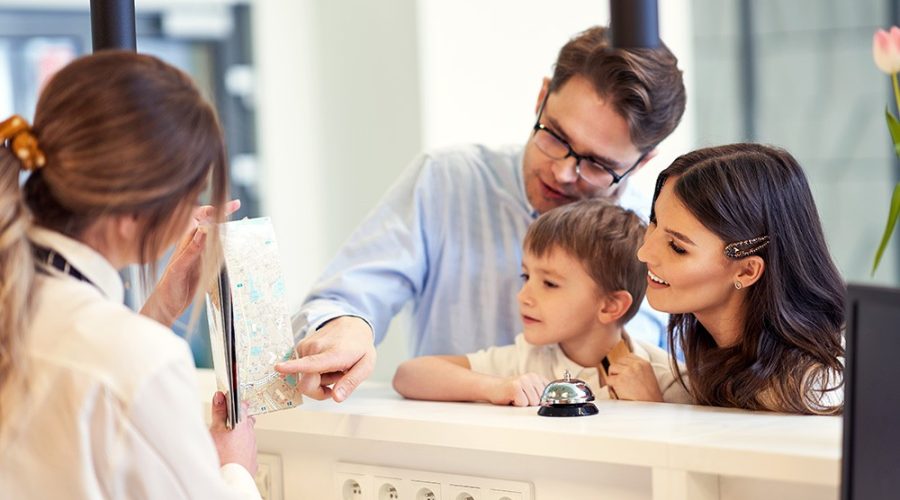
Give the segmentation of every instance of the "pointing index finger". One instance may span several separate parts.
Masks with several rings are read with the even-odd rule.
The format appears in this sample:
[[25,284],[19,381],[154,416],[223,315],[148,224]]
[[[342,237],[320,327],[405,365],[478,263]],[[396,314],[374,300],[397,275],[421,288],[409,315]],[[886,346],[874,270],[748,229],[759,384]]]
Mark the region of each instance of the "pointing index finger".
[[304,373],[323,373],[328,372],[343,371],[344,367],[340,365],[336,355],[332,353],[325,352],[282,362],[275,365],[276,371],[287,374]]

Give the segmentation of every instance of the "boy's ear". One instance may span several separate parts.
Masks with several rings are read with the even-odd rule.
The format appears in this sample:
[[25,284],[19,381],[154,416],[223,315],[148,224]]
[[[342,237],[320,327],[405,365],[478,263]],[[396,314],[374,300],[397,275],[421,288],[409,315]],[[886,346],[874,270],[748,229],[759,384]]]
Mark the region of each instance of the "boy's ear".
[[735,278],[735,282],[740,282],[743,288],[748,287],[756,283],[762,276],[765,270],[765,262],[760,256],[753,256],[747,257],[740,262],[738,270],[738,273]]
[[633,303],[633,299],[630,293],[624,290],[613,291],[606,293],[602,301],[598,310],[598,320],[604,324],[610,324],[619,320],[629,309]]

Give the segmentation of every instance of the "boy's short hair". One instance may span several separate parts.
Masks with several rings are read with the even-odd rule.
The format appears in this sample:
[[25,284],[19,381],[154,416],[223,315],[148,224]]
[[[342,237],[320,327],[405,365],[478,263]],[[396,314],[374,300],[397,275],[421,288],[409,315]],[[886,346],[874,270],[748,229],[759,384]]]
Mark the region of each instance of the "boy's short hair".
[[540,257],[557,248],[565,251],[580,262],[603,293],[624,290],[631,294],[633,303],[619,321],[624,324],[636,314],[642,302],[647,286],[647,266],[639,261],[636,254],[642,243],[647,226],[638,215],[631,211],[601,199],[592,199],[575,202],[550,210],[537,219],[529,228],[525,237],[524,250]]

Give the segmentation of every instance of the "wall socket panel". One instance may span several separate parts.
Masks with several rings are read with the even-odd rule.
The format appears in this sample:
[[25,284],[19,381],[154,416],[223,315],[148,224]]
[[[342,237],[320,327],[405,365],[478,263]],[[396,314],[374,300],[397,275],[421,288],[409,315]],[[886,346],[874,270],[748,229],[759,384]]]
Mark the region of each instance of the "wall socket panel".
[[257,453],[258,470],[255,479],[262,500],[283,500],[283,485],[281,457],[279,455],[266,453]]
[[335,466],[335,499],[340,500],[534,500],[533,484],[526,482],[404,469],[391,468],[369,465],[338,462]]

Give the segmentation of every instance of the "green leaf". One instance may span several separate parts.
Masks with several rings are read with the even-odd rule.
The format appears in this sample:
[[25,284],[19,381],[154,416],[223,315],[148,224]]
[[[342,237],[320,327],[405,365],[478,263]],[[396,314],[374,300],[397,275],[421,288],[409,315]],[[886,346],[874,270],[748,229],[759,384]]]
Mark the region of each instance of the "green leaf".
[[872,270],[872,276],[876,271],[878,266],[883,255],[884,251],[888,244],[892,235],[898,219],[900,215],[900,182],[895,187],[892,197],[890,210],[885,229],[881,242],[876,254]]
[[887,107],[885,109],[885,114],[888,127],[892,140],[896,154],[900,157],[900,121],[891,113]]

